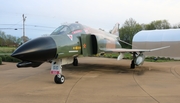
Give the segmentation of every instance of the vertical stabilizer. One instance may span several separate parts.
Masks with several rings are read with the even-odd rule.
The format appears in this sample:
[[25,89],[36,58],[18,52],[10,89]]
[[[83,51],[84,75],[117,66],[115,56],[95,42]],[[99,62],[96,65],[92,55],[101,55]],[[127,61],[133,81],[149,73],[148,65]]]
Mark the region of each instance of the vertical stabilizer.
[[111,34],[113,34],[119,36],[119,23],[116,23],[112,31],[111,30]]

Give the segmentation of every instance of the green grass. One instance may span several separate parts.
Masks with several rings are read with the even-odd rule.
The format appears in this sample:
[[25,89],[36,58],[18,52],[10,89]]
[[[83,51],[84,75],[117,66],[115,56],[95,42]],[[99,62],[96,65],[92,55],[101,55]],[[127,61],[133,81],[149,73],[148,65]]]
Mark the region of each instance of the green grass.
[[0,53],[12,53],[16,48],[17,47],[0,47]]
[[166,57],[168,58],[164,57],[157,57],[156,56],[157,60],[153,59],[156,57],[147,57],[146,56],[145,61],[152,62],[165,62],[176,61],[180,61],[180,60],[176,60],[171,58]]
[[[145,61],[152,62],[165,62],[176,61],[180,61],[180,60],[176,60],[169,58],[161,57],[157,57],[157,60],[153,59],[156,57],[151,56],[153,57],[147,57],[146,56]],[[119,54],[117,53],[107,53],[103,55],[103,57],[110,58],[117,58]],[[132,60],[132,54],[128,53],[124,53],[124,58],[122,59],[127,59]]]
[[13,53],[0,53],[0,55],[11,55]]
[[1,66],[2,62],[20,62],[21,60],[14,58],[10,56],[12,53],[16,48],[17,47],[0,47],[0,64]]

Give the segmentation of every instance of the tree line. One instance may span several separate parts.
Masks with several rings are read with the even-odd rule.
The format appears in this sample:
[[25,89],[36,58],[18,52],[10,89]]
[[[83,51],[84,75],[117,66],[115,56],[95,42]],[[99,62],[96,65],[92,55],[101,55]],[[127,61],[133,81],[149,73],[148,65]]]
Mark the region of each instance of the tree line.
[[[132,44],[132,40],[134,35],[138,32],[142,30],[149,30],[164,29],[176,29],[180,28],[180,24],[179,24],[172,26],[170,24],[167,20],[157,20],[153,21],[148,24],[140,24],[136,22],[133,18],[129,18],[131,19],[126,20],[122,26],[119,30],[119,35],[121,39],[122,40],[128,43]],[[122,46],[126,48],[130,48],[132,47],[126,44],[122,43]]]
[[[0,44],[1,48],[3,45],[3,47],[5,46],[9,47],[16,46],[16,47],[22,43],[23,43],[23,37],[19,37],[13,36],[9,34],[4,33],[6,32],[0,31]],[[24,36],[26,42],[27,40],[28,42],[29,38],[25,36],[25,38]]]
[[[180,24],[175,25],[171,26],[169,22],[166,20],[157,20],[153,21],[148,24],[140,24],[136,22],[133,18],[131,18],[127,19],[124,23],[124,25],[123,23],[120,29],[119,27],[119,35],[121,39],[122,40],[128,43],[132,44],[132,40],[134,35],[138,32],[142,30],[147,30],[164,29],[171,29],[171,28],[175,29],[180,28]],[[7,34],[5,32],[1,31],[0,32],[0,46],[17,46],[21,44],[21,42],[22,44],[24,39],[26,41],[31,40],[27,37],[26,36],[23,40],[23,35],[22,37],[18,37]],[[131,46],[126,45],[128,44],[121,43],[123,47],[127,48],[131,48]]]

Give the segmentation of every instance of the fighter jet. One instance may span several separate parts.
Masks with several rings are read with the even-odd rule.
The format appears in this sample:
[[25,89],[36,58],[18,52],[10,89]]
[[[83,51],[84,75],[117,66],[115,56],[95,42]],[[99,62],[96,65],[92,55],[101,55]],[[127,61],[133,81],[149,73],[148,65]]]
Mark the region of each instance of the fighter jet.
[[65,77],[62,73],[62,65],[71,64],[75,66],[79,65],[78,64],[78,60],[77,58],[82,55],[83,56],[93,56],[97,54],[101,55],[108,52],[115,52],[119,53],[119,55],[117,59],[120,60],[123,58],[123,53],[127,52],[133,54],[133,59],[130,67],[133,68],[140,65],[144,62],[145,57],[143,53],[146,52],[158,50],[166,48],[169,46],[152,49],[128,49],[122,48],[121,43],[125,43],[129,45],[131,45],[121,40],[119,36],[119,24],[116,24],[111,32],[111,33],[106,32],[101,30],[94,29],[90,27],[83,25],[79,23],[71,23],[69,24],[64,24],[60,26],[52,32],[50,36],[44,37],[40,37],[29,41],[25,43],[19,47],[13,52],[11,56],[19,59],[23,61],[19,63],[18,62],[17,67],[36,67],[40,66],[43,62],[50,62],[51,64],[51,69],[50,73],[55,75],[54,80],[55,83],[59,84],[63,84],[65,81]]

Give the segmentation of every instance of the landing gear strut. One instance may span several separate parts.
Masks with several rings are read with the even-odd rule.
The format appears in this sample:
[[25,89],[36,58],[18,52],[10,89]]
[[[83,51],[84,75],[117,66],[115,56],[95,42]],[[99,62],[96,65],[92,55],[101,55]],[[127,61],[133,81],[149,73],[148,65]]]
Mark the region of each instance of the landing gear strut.
[[131,63],[131,69],[134,69],[136,65],[137,66],[142,65],[145,59],[145,57],[141,51],[138,55],[136,52],[133,52],[133,59]]
[[74,66],[78,66],[78,61],[77,57],[74,57],[73,64]]
[[131,62],[130,68],[133,69],[135,68],[135,64],[136,54],[138,53],[134,52],[133,53],[133,60]]
[[131,69],[133,69],[135,68],[135,64],[133,59],[131,62],[131,67],[130,65]]
[[60,59],[61,60],[56,60],[52,61],[51,66],[51,74],[55,74],[54,81],[56,84],[63,84],[65,81],[65,77],[66,76],[62,75],[62,65],[61,67],[62,63],[62,60]]

